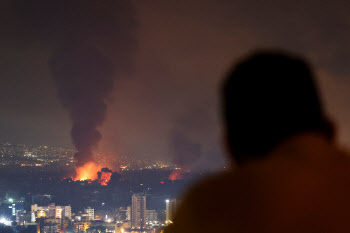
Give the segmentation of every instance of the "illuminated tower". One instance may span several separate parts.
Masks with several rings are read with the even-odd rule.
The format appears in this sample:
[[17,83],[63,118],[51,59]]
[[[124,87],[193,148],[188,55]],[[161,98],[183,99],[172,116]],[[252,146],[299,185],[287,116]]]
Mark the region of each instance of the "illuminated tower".
[[175,213],[176,210],[178,206],[180,201],[175,199],[167,199],[166,202],[166,224],[168,224],[172,223]]
[[131,228],[138,228],[136,229],[145,228],[146,226],[146,196],[142,194],[133,194],[132,199],[131,218]]

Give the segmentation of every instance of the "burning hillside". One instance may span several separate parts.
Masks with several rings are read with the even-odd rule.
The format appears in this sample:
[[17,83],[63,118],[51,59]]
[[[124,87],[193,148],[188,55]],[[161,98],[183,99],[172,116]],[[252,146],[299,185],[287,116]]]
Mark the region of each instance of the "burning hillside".
[[96,164],[93,162],[89,162],[85,164],[83,166],[76,168],[76,176],[74,179],[75,181],[80,180],[95,180],[98,178],[98,174],[97,174],[101,169],[103,167]]
[[74,177],[74,181],[91,180],[97,180],[100,184],[104,186],[107,185],[111,178],[112,174],[112,170],[108,169],[109,168],[104,167],[103,169],[101,165],[98,165],[93,162],[88,162],[83,166],[76,169],[77,174],[75,178]]

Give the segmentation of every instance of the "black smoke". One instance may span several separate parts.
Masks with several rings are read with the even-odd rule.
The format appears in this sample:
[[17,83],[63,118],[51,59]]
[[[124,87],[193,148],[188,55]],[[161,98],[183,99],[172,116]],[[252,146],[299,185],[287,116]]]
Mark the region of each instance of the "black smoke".
[[101,171],[100,171],[96,174],[98,174],[98,179],[100,180],[102,176],[103,171],[105,173],[109,173],[113,174],[112,170],[108,169],[110,168],[104,167],[106,168],[102,168]]
[[113,64],[94,48],[79,46],[75,46],[62,49],[54,54],[51,60],[51,67],[54,79],[62,104],[66,107],[69,112],[72,123],[71,135],[73,143],[78,152],[74,155],[77,161],[77,166],[81,166],[90,161],[93,161],[92,152],[97,146],[102,137],[97,127],[102,125],[105,119],[107,110],[106,99],[113,89],[114,75]]
[[135,44],[134,34],[137,23],[135,19],[133,7],[129,0],[49,0],[5,0],[0,3],[3,13],[0,17],[0,24],[3,34],[2,41],[26,49],[35,49],[40,53],[48,54],[42,58],[50,68],[59,99],[68,112],[72,121],[71,135],[73,144],[78,151],[75,156],[78,167],[93,160],[92,154],[102,137],[97,128],[103,124],[106,117],[107,106],[106,101],[113,89],[115,79],[121,74],[129,71]]

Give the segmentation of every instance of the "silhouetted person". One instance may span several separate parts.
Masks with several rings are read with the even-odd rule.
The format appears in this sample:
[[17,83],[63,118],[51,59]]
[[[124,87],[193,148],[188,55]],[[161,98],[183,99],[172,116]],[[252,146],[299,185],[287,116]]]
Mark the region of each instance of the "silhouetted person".
[[248,233],[323,232],[335,233],[342,232],[350,232],[350,158],[338,148],[333,139],[333,129],[322,107],[313,79],[313,75],[307,64],[300,58],[280,52],[261,52],[252,55],[241,62],[232,70],[224,84],[223,95],[223,111],[228,149],[236,163],[236,168],[229,172],[207,179],[190,190],[178,210],[172,225],[164,232],[175,233],[208,233],[219,232]]

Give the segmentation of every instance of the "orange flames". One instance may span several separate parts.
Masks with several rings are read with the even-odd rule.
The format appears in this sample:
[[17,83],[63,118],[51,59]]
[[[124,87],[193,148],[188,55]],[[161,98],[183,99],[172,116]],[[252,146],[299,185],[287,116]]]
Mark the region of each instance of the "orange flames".
[[80,180],[94,180],[98,178],[98,176],[97,174],[102,167],[103,166],[98,165],[93,162],[89,162],[80,167],[76,168],[76,172],[77,174],[75,178],[74,179],[75,181]]
[[173,170],[171,174],[170,174],[168,179],[172,181],[182,179],[181,170]]
[[101,168],[104,167],[93,162],[89,162],[80,167],[76,168],[76,176],[73,181],[91,180],[89,181],[96,180],[102,185],[107,185],[110,180],[112,175],[112,171],[107,168]]
[[102,185],[106,186],[110,180],[112,175],[112,173],[110,172],[102,172],[101,175],[101,177],[98,182]]

